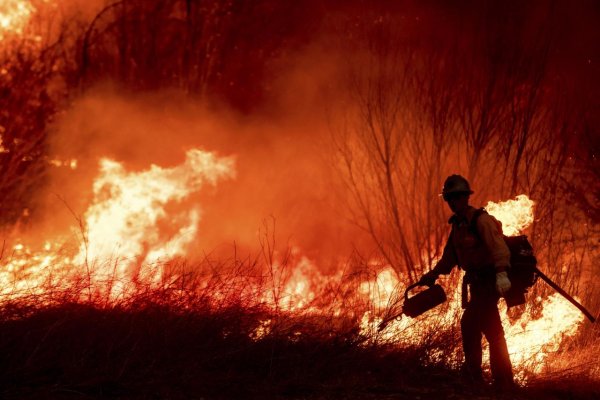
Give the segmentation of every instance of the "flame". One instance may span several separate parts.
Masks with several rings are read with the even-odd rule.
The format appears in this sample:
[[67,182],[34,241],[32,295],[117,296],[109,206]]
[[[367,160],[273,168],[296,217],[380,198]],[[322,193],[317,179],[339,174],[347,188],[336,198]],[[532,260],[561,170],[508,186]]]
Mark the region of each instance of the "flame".
[[[390,266],[380,272],[375,279],[361,285],[361,290],[368,290],[376,295],[370,295],[372,300],[372,309],[366,312],[361,319],[361,333],[368,337],[374,338],[375,341],[403,345],[416,345],[425,344],[431,333],[431,328],[439,327],[443,324],[449,325],[455,323],[457,313],[461,310],[459,290],[454,290],[449,294],[447,303],[442,307],[443,312],[435,315],[436,324],[426,324],[416,323],[413,319],[400,316],[388,324],[383,331],[379,332],[379,325],[383,321],[382,312],[392,306],[399,306],[398,301],[397,294],[401,287],[403,292],[406,287],[404,283],[398,279],[397,274]],[[426,319],[434,314],[420,316],[419,320]],[[394,307],[396,313],[400,311],[398,307]]]
[[16,0],[2,0],[0,3],[0,41],[5,39],[6,37],[14,35],[22,35],[24,30],[28,23],[32,15],[36,11],[30,1]]
[[300,310],[305,308],[308,306],[315,300],[317,291],[311,283],[310,277],[315,275],[312,273],[318,269],[309,260],[303,256],[293,270],[291,275],[288,279],[283,290],[282,304],[286,310],[291,311]]
[[[177,256],[185,256],[187,248],[198,234],[202,210],[199,206],[172,208],[207,184],[215,185],[220,181],[234,176],[233,158],[219,158],[210,152],[194,149],[187,152],[185,162],[170,169],[152,165],[147,170],[128,172],[123,164],[106,158],[101,160],[99,173],[93,185],[93,201],[80,222],[84,241],[72,252],[64,245],[66,238],[46,242],[39,251],[34,251],[20,241],[12,247],[12,255],[0,274],[0,294],[6,298],[15,298],[68,287],[69,280],[81,275],[84,266],[93,291],[105,291],[109,300],[116,299],[134,289],[136,281],[151,285],[160,281],[165,263]],[[385,315],[398,312],[406,284],[391,267],[373,261],[367,265],[380,271],[372,277],[359,279],[354,292],[353,309],[360,325],[360,332],[368,341],[406,346],[422,346],[427,344],[435,333],[457,325],[462,311],[458,284],[449,291],[446,303],[414,320],[404,317],[391,321],[380,333],[379,325]],[[257,293],[262,303],[274,310],[295,314],[306,313],[336,317],[348,312],[341,296],[332,295],[332,289],[349,280],[342,272],[327,276],[297,248],[272,265],[272,287],[262,288],[260,283],[233,276],[233,288],[242,287],[253,295]],[[540,373],[548,356],[560,350],[562,339],[576,334],[584,317],[558,294],[544,299],[539,298],[526,306],[542,308],[539,318],[533,319],[530,312],[524,312],[519,318],[511,319],[504,315],[503,320],[509,350],[519,381],[524,382],[529,374]],[[533,202],[522,194],[514,200],[498,203],[488,203],[486,209],[503,223],[507,234],[517,234],[533,221]],[[460,358],[459,349],[437,348],[428,353],[429,360],[458,365]],[[265,317],[250,334],[251,339],[258,340],[271,333],[276,321]],[[211,291],[212,302],[227,300],[228,292]],[[172,226],[168,234],[159,229],[162,222]],[[293,335],[298,339],[303,332],[295,331]],[[501,313],[505,314],[506,307],[501,302]],[[208,280],[203,287],[210,287]]]
[[[18,239],[10,248],[10,256],[0,271],[0,297],[11,299],[68,287],[69,282],[81,275],[84,268],[93,289],[106,288],[109,299],[115,299],[132,289],[138,281],[147,284],[158,283],[163,276],[165,263],[179,256],[185,256],[188,248],[200,232],[202,210],[199,205],[175,207],[208,184],[213,186],[222,180],[235,177],[233,158],[221,158],[210,152],[193,149],[187,152],[185,163],[169,168],[152,165],[147,169],[136,172],[128,171],[122,163],[106,158],[100,160],[99,173],[92,186],[93,201],[82,217],[80,226],[74,229],[83,237],[82,243],[73,250],[66,245],[68,238],[62,237],[46,242],[37,251]],[[460,290],[456,286],[448,295],[448,302],[429,315],[423,315],[415,321],[405,317],[394,320],[380,333],[378,327],[386,312],[397,309],[402,299],[397,296],[407,285],[390,266],[381,266],[374,277],[359,282],[356,293],[360,300],[360,333],[371,341],[405,345],[424,345],[439,327],[456,326],[461,313]],[[507,341],[513,364],[520,372],[519,379],[524,381],[528,373],[539,373],[549,355],[560,350],[561,339],[576,335],[585,318],[557,293],[545,299],[538,298],[529,308],[536,307],[542,310],[534,320],[531,312],[524,312],[519,319],[509,319],[503,302],[501,308]],[[326,296],[333,283],[344,280],[341,272],[332,276],[324,276],[313,262],[302,256],[290,267],[289,274],[281,274],[279,282],[261,295],[261,300],[271,308],[291,313],[308,312],[317,314],[331,311],[336,316],[342,313],[342,306],[333,301],[325,307],[317,301]],[[519,195],[515,199],[497,203],[489,202],[484,208],[502,223],[506,236],[518,235],[534,222],[534,202],[525,195]],[[0,0],[0,40],[23,35],[36,9],[30,0]],[[271,319],[263,319],[250,335],[257,340],[271,333],[274,324]],[[47,164],[57,167],[77,168],[79,161],[52,159]],[[445,353],[437,350],[428,356],[433,360],[439,360]],[[9,152],[4,145],[0,131],[0,153]],[[277,262],[271,266],[275,271],[286,267]],[[169,224],[168,232],[160,228],[161,224]],[[0,74],[7,75],[7,70],[3,68]]]
[[[263,294],[262,301],[273,309],[277,308],[289,312],[322,313],[324,310],[322,298],[326,295],[332,282],[339,282],[343,280],[343,276],[341,271],[331,276],[326,276],[321,273],[318,267],[311,260],[300,253],[300,249],[293,249],[292,256],[298,256],[297,260],[291,260],[290,265],[283,265],[278,262],[271,266],[271,270],[281,272],[274,279],[273,283],[275,287],[271,288]],[[341,310],[333,304],[327,304],[327,309],[333,312],[334,315],[339,315]]]
[[[207,182],[213,185],[219,180],[233,176],[233,160],[228,158],[220,159],[211,153],[195,149],[186,152],[186,162],[173,168],[163,168],[153,165],[146,171],[128,173],[120,163],[107,159],[100,160],[100,174],[93,184],[94,201],[85,214],[85,240],[74,260],[77,265],[112,260],[112,268],[100,268],[100,276],[127,280],[131,275],[133,266],[146,269],[137,273],[146,274],[147,278],[156,279],[160,277],[160,269],[150,270],[148,266],[185,254],[186,248],[194,239],[198,231],[201,209],[197,206],[168,216],[164,208],[168,204],[180,201],[197,191]],[[177,231],[169,237],[162,235],[157,224],[164,219]]]
[[41,251],[36,251],[32,250],[27,246],[18,241],[12,247],[10,257],[0,272],[0,294],[3,298],[12,299],[32,295],[43,294],[46,288],[51,287],[58,289],[64,287],[64,278],[68,273],[63,267],[67,258],[63,258],[59,249],[49,242],[45,242]]
[[[529,373],[540,373],[543,367],[545,359],[551,354],[559,351],[563,337],[575,336],[585,317],[579,312],[564,298],[556,293],[543,300],[539,298],[535,299],[535,303],[541,303],[542,314],[538,319],[532,319],[530,313],[524,313],[519,320],[510,322],[504,302],[500,310],[506,332],[507,343],[513,364],[519,367],[526,367]],[[524,372],[518,378],[524,379]]]
[[497,219],[502,222],[503,233],[508,236],[513,236],[517,235],[529,226],[533,221],[533,210],[534,202],[525,195],[518,195],[515,199],[497,203],[492,202],[488,202],[485,208],[489,213]]
[[[206,184],[215,185],[219,180],[234,177],[233,158],[220,158],[211,153],[195,149],[187,151],[185,163],[171,168],[164,168],[154,165],[142,172],[127,172],[121,163],[108,159],[101,159],[99,174],[93,185],[93,202],[85,213],[78,228],[83,240],[77,251],[73,253],[65,245],[68,237],[60,237],[44,244],[43,248],[36,251],[18,241],[13,247],[10,258],[0,273],[1,294],[9,298],[17,298],[26,295],[44,293],[46,289],[64,287],[70,279],[77,279],[83,267],[94,292],[105,286],[109,298],[116,298],[127,292],[137,282],[148,284],[157,283],[162,277],[164,263],[177,256],[184,255],[188,246],[198,234],[201,211],[199,206],[186,207],[181,211],[167,213],[166,207],[175,205],[201,189]],[[169,233],[161,232],[160,223],[169,225]],[[70,160],[67,165],[76,167],[76,160]]]
[[[568,301],[558,294],[554,294],[546,299],[537,298],[535,304],[528,307],[541,306],[541,316],[533,320],[530,312],[523,313],[521,317],[512,321],[506,312],[506,305],[502,302],[499,306],[508,347],[518,382],[525,383],[528,375],[540,373],[544,367],[544,362],[548,356],[559,351],[563,339],[575,336],[585,318]],[[373,280],[364,284],[377,293],[388,293],[389,297],[384,296],[375,298],[373,310],[365,312],[360,323],[361,333],[375,342],[395,344],[401,346],[420,346],[427,345],[431,337],[435,335],[436,330],[451,326],[458,326],[461,313],[460,288],[454,287],[448,294],[448,302],[437,309],[413,319],[404,316],[390,322],[381,333],[378,325],[384,320],[380,316],[385,308],[394,303],[393,292],[404,285],[395,277],[395,272],[387,267]],[[439,361],[445,353],[437,349],[427,356],[433,361]],[[489,365],[489,353],[485,352],[484,363]],[[450,358],[460,360],[456,350]]]

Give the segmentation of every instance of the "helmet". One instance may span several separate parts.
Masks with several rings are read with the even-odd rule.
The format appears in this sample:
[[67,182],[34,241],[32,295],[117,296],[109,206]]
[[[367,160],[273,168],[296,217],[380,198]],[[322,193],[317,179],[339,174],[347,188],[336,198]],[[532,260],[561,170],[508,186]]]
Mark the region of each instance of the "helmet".
[[460,175],[455,174],[450,176],[446,179],[444,183],[443,188],[441,195],[443,196],[447,195],[451,193],[464,193],[473,194],[474,192],[472,191],[468,182],[465,178]]

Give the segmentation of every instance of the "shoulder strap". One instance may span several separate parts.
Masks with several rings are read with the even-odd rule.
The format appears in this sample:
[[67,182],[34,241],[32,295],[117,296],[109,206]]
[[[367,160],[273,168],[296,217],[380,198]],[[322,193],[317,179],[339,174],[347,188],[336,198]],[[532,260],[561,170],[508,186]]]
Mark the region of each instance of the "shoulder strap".
[[[470,230],[479,238],[480,238],[479,231],[478,233],[477,226],[477,221],[480,215],[485,214],[489,215],[489,214],[485,208],[480,208],[475,211],[475,212],[471,221]],[[503,231],[501,222],[496,219],[492,216],[491,215],[492,221],[493,219],[496,224],[497,228],[499,231],[501,235],[503,235]]]
[[477,229],[477,221],[480,215],[485,214],[487,214],[487,212],[484,208],[480,208],[475,211],[471,221],[470,228],[471,232],[474,233],[479,239],[479,233]]

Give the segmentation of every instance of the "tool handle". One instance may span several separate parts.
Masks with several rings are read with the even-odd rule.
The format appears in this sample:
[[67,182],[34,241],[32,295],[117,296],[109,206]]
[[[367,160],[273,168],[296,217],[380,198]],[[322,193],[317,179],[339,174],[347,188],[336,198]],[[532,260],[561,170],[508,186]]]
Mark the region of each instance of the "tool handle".
[[[402,316],[404,311],[400,311],[402,312],[397,313],[392,316],[390,316],[381,321],[378,327],[378,331],[382,331],[388,324],[388,323],[397,318]],[[419,284],[418,282],[407,287],[404,294],[405,300],[408,300],[408,294],[410,290],[420,285]]]
[[565,298],[581,311],[593,324],[596,320],[592,314],[582,305],[578,302],[563,289],[554,282],[547,276],[536,267],[534,268],[539,277],[547,283],[551,287]]
[[421,285],[417,282],[413,284],[408,286],[406,289],[405,294],[404,293],[405,300],[407,300],[409,299],[408,295],[409,291],[416,287],[420,286]]

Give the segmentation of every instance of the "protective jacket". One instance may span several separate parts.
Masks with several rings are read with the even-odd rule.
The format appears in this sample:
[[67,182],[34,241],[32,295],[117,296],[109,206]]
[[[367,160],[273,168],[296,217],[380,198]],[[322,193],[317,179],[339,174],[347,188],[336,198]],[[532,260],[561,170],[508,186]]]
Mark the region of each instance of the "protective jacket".
[[465,361],[462,371],[472,379],[482,380],[482,356],[481,339],[484,334],[489,344],[491,373],[495,383],[511,385],[513,381],[512,368],[497,303],[499,297],[495,287],[496,273],[506,271],[510,266],[510,251],[502,236],[501,223],[488,213],[480,213],[473,227],[473,218],[477,210],[470,206],[463,218],[455,214],[449,221],[452,226],[452,231],[444,249],[442,257],[433,270],[427,274],[436,275],[450,273],[454,266],[458,265],[466,271],[462,287],[462,303],[465,310],[461,319],[461,328]]
[[502,235],[501,223],[492,216],[487,213],[480,214],[476,221],[476,232],[471,222],[477,209],[469,207],[464,218],[454,214],[449,220],[452,230],[445,246],[442,257],[433,270],[437,274],[449,274],[454,266],[458,265],[469,274],[475,274],[493,266],[496,272],[506,271],[510,265],[510,251],[505,242]]

